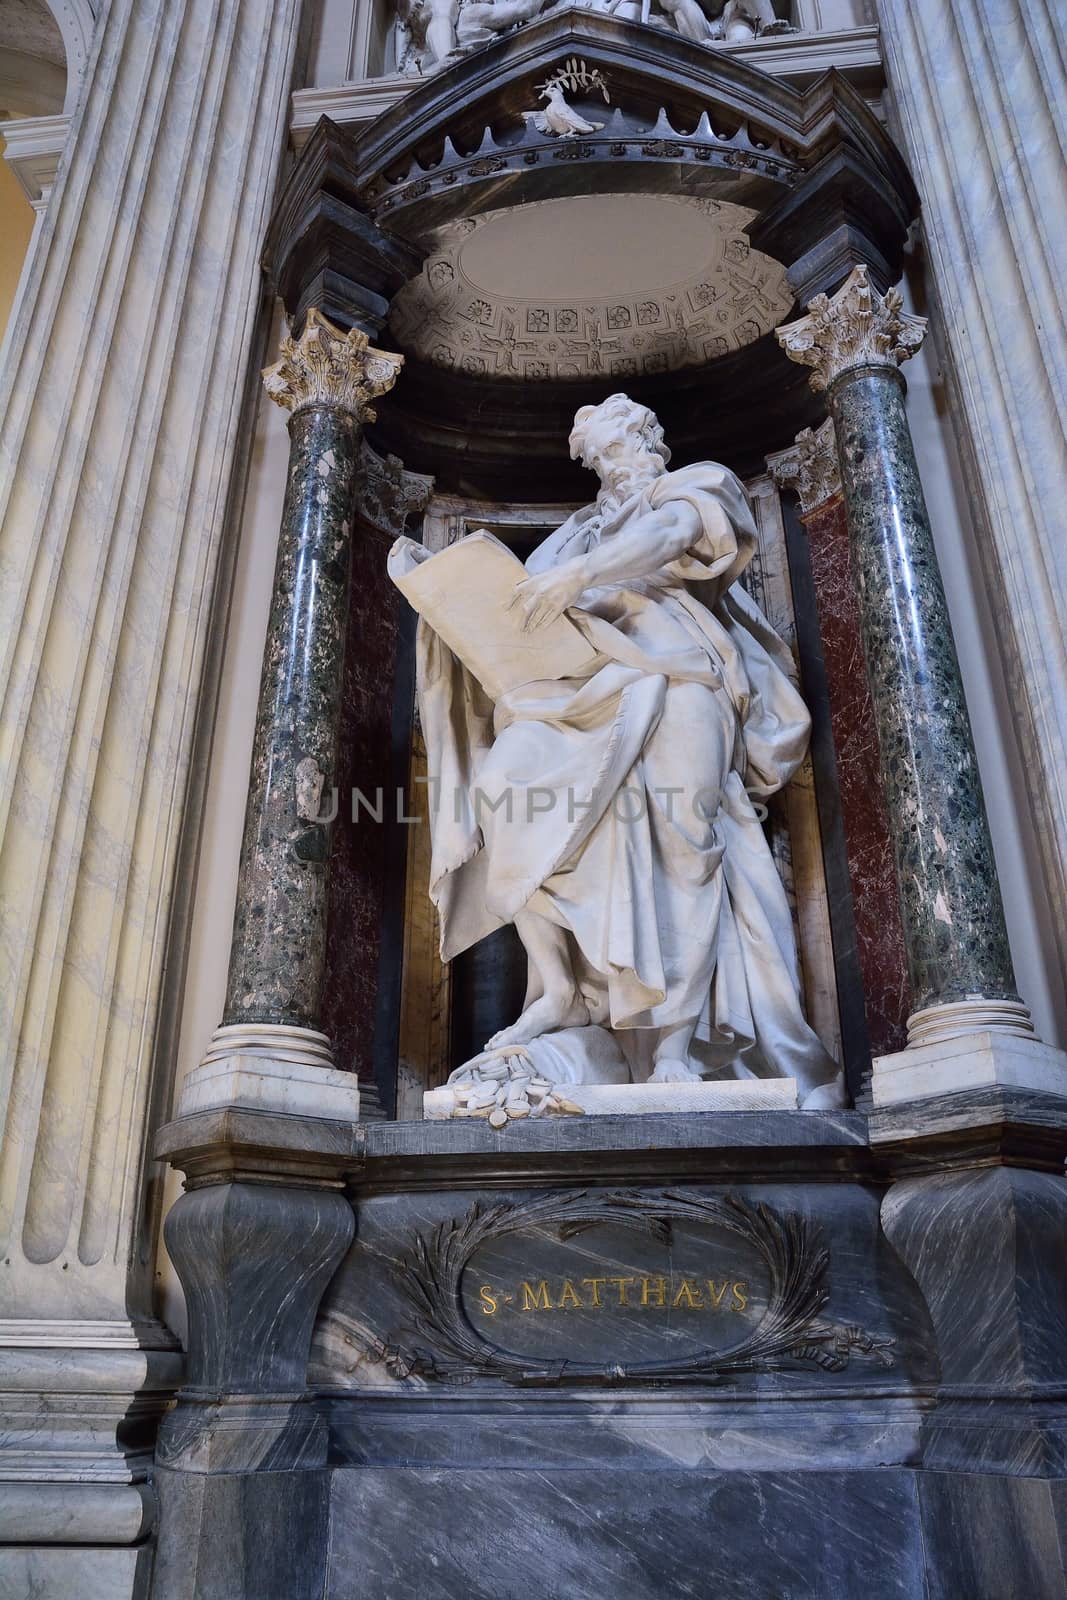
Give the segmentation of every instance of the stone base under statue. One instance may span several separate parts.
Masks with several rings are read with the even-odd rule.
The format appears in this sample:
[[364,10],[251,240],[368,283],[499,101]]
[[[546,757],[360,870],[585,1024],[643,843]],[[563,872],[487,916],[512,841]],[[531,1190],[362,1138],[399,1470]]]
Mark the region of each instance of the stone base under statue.
[[[702,1081],[689,1083],[593,1084],[567,1084],[563,1090],[567,1099],[579,1113],[587,1115],[637,1116],[655,1114],[688,1114],[704,1112],[795,1110],[797,1106],[796,1080],[783,1078],[765,1079],[752,1078],[743,1080]],[[446,1086],[426,1092],[423,1097],[424,1118],[429,1121],[451,1120],[459,1109],[454,1087]]]
[[[311,1348],[308,1401],[329,1436],[312,1450],[291,1427],[285,1437],[255,1416],[257,1352],[270,1346],[282,1360],[296,1282],[314,1235],[297,1214],[276,1252],[279,1310],[270,1336],[262,1319],[263,1275],[253,1274],[222,1322],[243,1350],[241,1394],[192,1391],[166,1422],[156,1466],[161,1518],[154,1593],[166,1600],[195,1600],[207,1592],[267,1600],[456,1600],[648,1599],[653,1593],[863,1600],[1066,1600],[1060,1530],[1067,1531],[1067,1281],[1061,1244],[1067,1220],[1067,1109],[1061,1099],[1000,1089],[874,1112],[739,1111],[728,1114],[526,1118],[499,1135],[482,1120],[351,1125],[339,1164],[356,1212],[356,1233],[323,1299]],[[284,1140],[289,1164],[341,1147],[337,1125],[290,1117],[200,1113],[199,1149],[252,1172]],[[239,1221],[247,1252],[255,1206],[264,1205],[263,1248],[278,1240],[288,1202],[274,1185],[248,1182]],[[197,1550],[229,1588],[196,1588]]]

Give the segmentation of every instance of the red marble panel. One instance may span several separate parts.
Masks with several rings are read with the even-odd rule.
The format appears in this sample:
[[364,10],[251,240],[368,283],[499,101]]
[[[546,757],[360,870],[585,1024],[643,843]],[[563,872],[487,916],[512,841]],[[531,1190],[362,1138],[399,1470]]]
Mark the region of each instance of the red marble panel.
[[[360,524],[354,538],[351,600],[344,672],[344,691],[338,755],[339,811],[333,830],[323,1027],[332,1039],[337,1068],[356,1071],[363,1080],[371,1080],[381,927],[386,889],[388,819],[395,814],[395,796],[390,793],[391,726],[400,596],[386,574],[386,558],[392,537]],[[357,823],[352,820],[352,790],[356,786],[373,802],[380,785],[384,800],[383,823],[377,824],[363,808]]]
[[888,818],[882,792],[875,724],[865,668],[858,607],[851,569],[849,541],[844,502],[839,496],[801,517],[807,530],[822,642],[849,870],[852,884],[858,955],[865,988],[865,1006],[872,1053],[878,1055],[904,1048],[910,1000],[905,951]]

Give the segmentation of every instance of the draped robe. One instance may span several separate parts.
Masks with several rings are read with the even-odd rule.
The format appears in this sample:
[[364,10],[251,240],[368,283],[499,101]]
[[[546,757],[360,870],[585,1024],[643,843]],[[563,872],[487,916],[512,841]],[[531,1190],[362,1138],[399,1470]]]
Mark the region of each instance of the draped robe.
[[[792,915],[754,804],[784,786],[805,756],[811,719],[790,677],[789,651],[737,581],[754,554],[757,538],[745,490],[733,473],[715,464],[702,463],[658,476],[605,518],[595,504],[578,511],[536,550],[526,565],[532,575],[588,551],[635,518],[680,500],[697,511],[701,530],[683,554],[652,575],[588,588],[568,614],[598,654],[583,677],[529,682],[491,703],[472,675],[421,619],[417,647],[421,719],[438,802],[432,816],[431,895],[440,913],[442,959],[450,959],[527,907],[564,929],[575,976],[593,1019],[618,1039],[635,1078],[647,1076],[658,1031],[700,1016],[691,1064],[735,1073],[795,1077],[802,1096],[839,1072],[802,1016]],[[528,1001],[539,993],[533,971]]]

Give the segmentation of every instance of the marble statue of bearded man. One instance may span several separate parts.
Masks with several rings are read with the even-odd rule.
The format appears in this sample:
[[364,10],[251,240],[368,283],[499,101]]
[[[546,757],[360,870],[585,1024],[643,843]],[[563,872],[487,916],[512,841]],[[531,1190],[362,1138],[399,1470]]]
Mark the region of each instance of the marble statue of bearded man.
[[431,891],[442,920],[442,954],[447,960],[498,926],[513,922],[529,958],[527,1004],[518,1020],[488,1043],[492,1051],[521,1046],[557,1081],[606,1081],[604,1044],[633,1081],[691,1081],[712,1069],[716,1075],[792,1077],[807,1106],[841,1104],[840,1072],[802,1016],[791,912],[755,804],[786,784],[804,757],[811,722],[791,677],[789,652],[737,581],[757,548],[755,528],[744,487],[728,469],[708,461],[670,472],[661,426],[650,411],[619,394],[576,413],[570,452],[601,479],[597,500],[577,511],[534,552],[510,603],[526,630],[536,630],[566,612],[596,652],[583,676],[525,683],[491,704],[478,684],[423,621],[419,641],[420,706],[431,772],[444,796],[433,819]]

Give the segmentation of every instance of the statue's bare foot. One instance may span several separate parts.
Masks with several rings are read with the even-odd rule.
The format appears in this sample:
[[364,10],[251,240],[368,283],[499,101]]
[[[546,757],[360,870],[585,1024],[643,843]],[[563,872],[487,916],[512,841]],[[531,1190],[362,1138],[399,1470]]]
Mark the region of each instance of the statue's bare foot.
[[586,1026],[590,1021],[588,1009],[580,995],[573,991],[562,996],[544,995],[528,1007],[513,1026],[499,1031],[487,1042],[486,1049],[496,1049],[507,1046],[526,1044],[545,1034],[565,1028]]
[[685,1083],[702,1081],[699,1073],[693,1071],[685,1061],[673,1059],[663,1059],[657,1061],[648,1081],[660,1083]]

